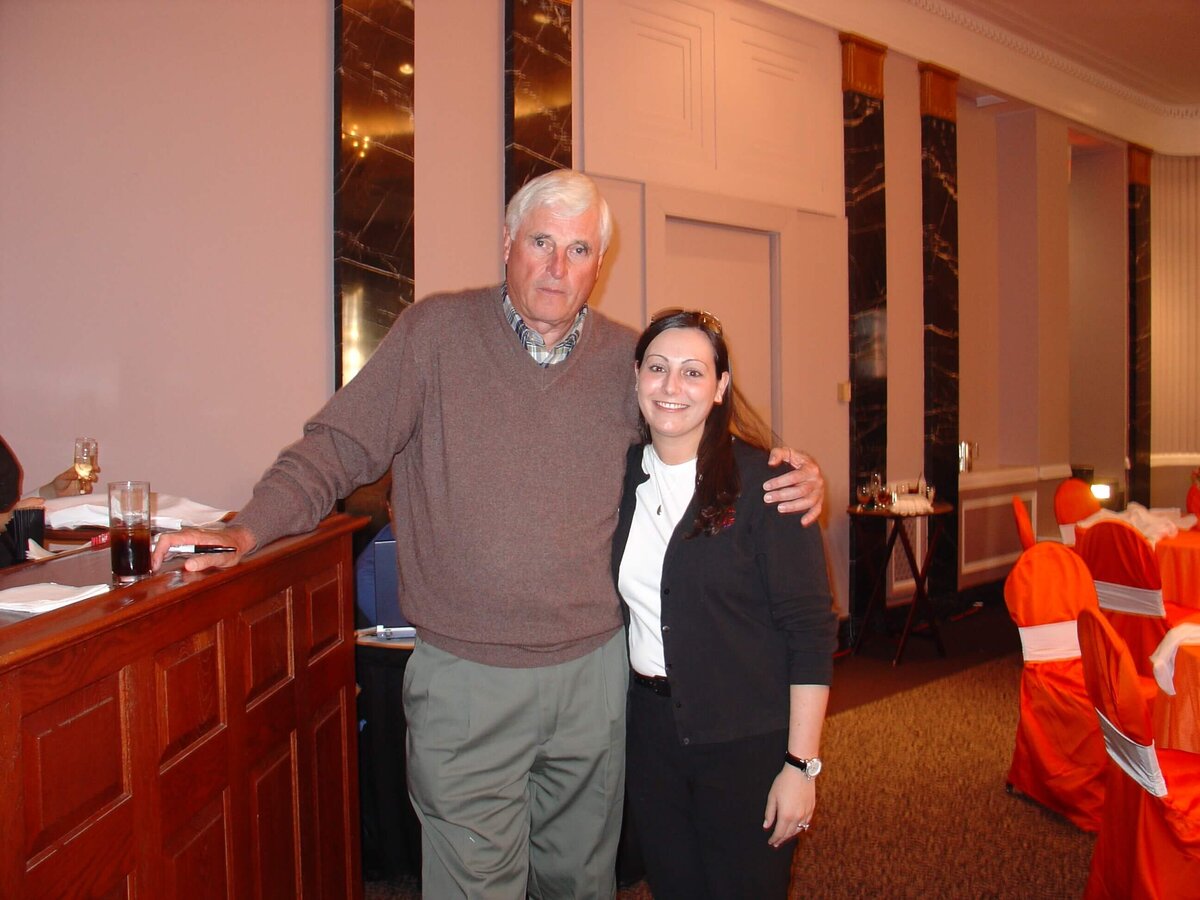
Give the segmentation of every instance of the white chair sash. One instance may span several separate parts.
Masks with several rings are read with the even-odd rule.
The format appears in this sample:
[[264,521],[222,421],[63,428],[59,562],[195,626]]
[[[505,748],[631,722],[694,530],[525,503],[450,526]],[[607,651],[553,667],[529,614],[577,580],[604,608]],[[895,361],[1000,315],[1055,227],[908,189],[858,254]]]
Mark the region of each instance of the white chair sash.
[[1157,797],[1167,796],[1167,789],[1153,742],[1148,746],[1138,744],[1124,734],[1097,709],[1097,713],[1108,754],[1120,768],[1148,792]]
[[1165,614],[1162,591],[1139,588],[1097,580],[1095,586],[1100,608],[1111,611],[1163,618]]
[[1023,659],[1027,662],[1036,662],[1076,658],[1080,657],[1077,624],[1076,619],[1033,626],[1023,626],[1018,629],[1022,645]]

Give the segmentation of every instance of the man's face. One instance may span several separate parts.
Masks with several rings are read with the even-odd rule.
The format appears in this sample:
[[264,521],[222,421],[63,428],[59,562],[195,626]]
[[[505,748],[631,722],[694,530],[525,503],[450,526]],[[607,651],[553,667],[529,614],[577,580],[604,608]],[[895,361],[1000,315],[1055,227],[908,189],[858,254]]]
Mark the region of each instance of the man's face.
[[585,304],[596,282],[603,256],[600,246],[599,212],[594,208],[574,217],[555,215],[552,207],[540,206],[530,211],[514,236],[505,228],[504,255],[507,268],[507,282],[510,300],[527,325],[541,334],[549,347],[566,335],[579,311]]

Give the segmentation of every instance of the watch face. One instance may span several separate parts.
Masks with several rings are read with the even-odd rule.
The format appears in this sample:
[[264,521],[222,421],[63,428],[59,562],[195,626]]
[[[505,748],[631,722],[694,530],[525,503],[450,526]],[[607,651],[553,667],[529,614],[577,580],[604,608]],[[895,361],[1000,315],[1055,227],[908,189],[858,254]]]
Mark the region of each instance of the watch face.
[[807,764],[805,768],[805,773],[810,779],[815,777],[822,771],[822,763],[821,759],[817,757],[813,757],[807,761]]

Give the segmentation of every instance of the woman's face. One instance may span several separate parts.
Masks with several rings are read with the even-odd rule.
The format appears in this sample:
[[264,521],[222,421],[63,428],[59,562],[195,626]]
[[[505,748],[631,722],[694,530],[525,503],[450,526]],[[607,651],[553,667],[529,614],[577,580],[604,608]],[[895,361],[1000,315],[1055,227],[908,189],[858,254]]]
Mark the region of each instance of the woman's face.
[[670,328],[655,337],[647,347],[640,367],[636,368],[638,403],[656,448],[662,453],[663,446],[669,447],[676,458],[668,462],[682,462],[695,456],[707,417],[714,404],[722,402],[729,383],[729,373],[717,377],[714,347],[706,335],[697,328]]

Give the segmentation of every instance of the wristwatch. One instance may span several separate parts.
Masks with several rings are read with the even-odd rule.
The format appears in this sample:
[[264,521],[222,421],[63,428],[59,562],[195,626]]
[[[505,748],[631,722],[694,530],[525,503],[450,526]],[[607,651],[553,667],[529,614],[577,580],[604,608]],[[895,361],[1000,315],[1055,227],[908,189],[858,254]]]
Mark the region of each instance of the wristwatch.
[[785,752],[785,762],[801,770],[810,781],[816,778],[822,770],[822,760],[818,757],[814,757],[806,759],[795,756],[789,752]]

